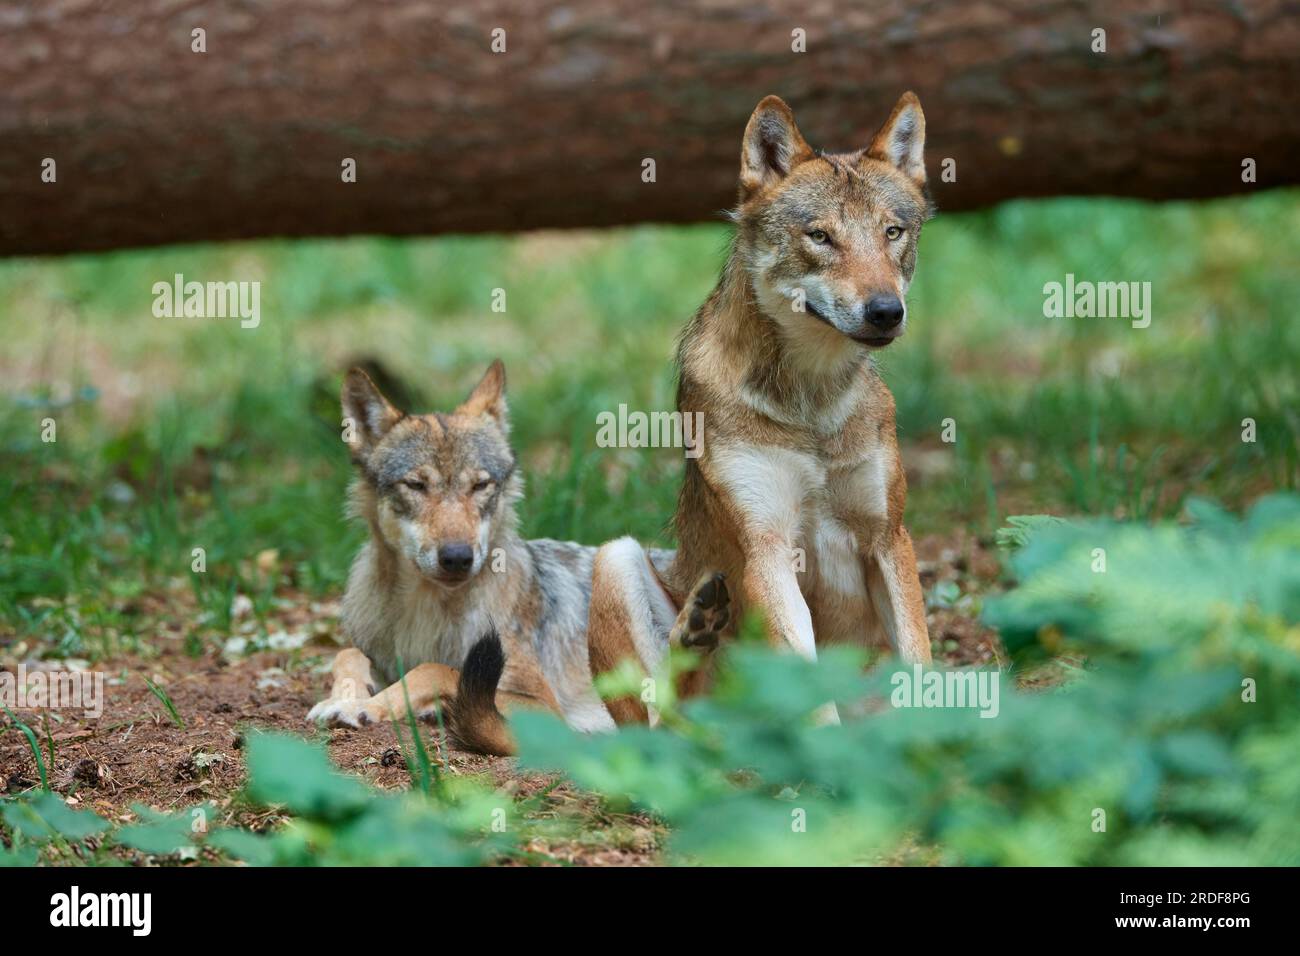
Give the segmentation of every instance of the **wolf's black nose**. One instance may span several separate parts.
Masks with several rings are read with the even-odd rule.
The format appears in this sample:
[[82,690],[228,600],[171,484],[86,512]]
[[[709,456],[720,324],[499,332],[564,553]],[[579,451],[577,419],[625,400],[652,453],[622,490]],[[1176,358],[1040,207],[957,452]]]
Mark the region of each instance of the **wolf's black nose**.
[[870,299],[866,304],[865,316],[868,322],[875,327],[883,331],[887,331],[897,326],[902,320],[904,316],[904,305],[896,295],[877,295]]
[[441,546],[438,550],[438,558],[441,568],[448,573],[461,574],[469,571],[473,562],[473,548],[467,543],[453,543]]

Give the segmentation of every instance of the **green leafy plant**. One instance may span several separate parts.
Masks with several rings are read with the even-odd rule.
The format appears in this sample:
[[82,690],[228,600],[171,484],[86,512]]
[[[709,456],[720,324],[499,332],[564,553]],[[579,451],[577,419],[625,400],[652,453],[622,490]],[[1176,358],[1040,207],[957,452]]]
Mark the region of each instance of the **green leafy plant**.
[[270,835],[255,837],[237,829],[213,832],[208,842],[237,858],[256,863],[347,865],[466,865],[486,862],[512,849],[509,825],[510,801],[475,780],[464,778],[445,779],[429,796],[419,791],[380,795],[354,777],[339,774],[321,748],[287,735],[255,734],[248,740],[249,799],[261,805],[283,807],[293,818]]
[[139,821],[116,828],[92,812],[70,808],[59,795],[47,793],[3,801],[0,812],[11,846],[6,852],[0,843],[0,863],[33,864],[41,847],[53,843],[75,843],[93,836],[152,855],[193,856],[205,845],[232,859],[256,865],[362,865],[373,866],[481,864],[517,851],[512,835],[515,809],[510,800],[471,778],[443,779],[430,796],[422,792],[382,793],[334,768],[322,747],[293,736],[252,732],[247,739],[248,782],[245,797],[254,805],[282,810],[289,820],[263,835],[238,828],[217,828],[206,834],[192,832],[189,813],[163,814],[137,804],[133,809]]
[[[1084,663],[1048,690],[1001,689],[993,708],[898,706],[899,667],[886,663],[868,672],[864,654],[833,647],[812,663],[766,650],[755,621],[727,652],[718,685],[710,697],[679,703],[670,692],[659,698],[660,727],[628,727],[613,735],[577,736],[550,714],[522,712],[512,722],[526,767],[559,769],[614,806],[646,808],[670,824],[668,860],[719,864],[814,864],[907,861],[983,864],[1297,864],[1300,852],[1293,811],[1300,803],[1300,695],[1300,496],[1262,498],[1241,520],[1206,502],[1191,501],[1187,526],[1012,519],[1010,568],[1019,585],[984,607],[1018,662],[1064,653]],[[152,854],[195,853],[199,846],[251,864],[468,865],[526,854],[519,817],[530,810],[474,779],[438,772],[428,757],[407,756],[415,789],[384,794],[335,769],[322,748],[296,737],[253,732],[247,739],[247,802],[279,811],[284,820],[265,834],[224,827],[196,837],[185,819],[136,808],[137,822],[119,828],[46,792],[2,802],[5,841],[0,863],[32,863],[42,846],[96,842]],[[809,715],[831,699],[840,703],[842,726],[816,727]],[[615,675],[601,683],[613,695],[641,686],[631,675]]]
[[[658,730],[631,728],[612,736],[576,737],[548,714],[520,714],[513,722],[526,765],[561,769],[585,787],[662,815],[671,825],[670,851],[676,860],[711,863],[819,864],[881,861],[920,845],[947,862],[985,864],[1243,864],[1300,862],[1300,836],[1293,824],[1300,788],[1293,755],[1300,751],[1300,497],[1282,494],[1261,500],[1243,521],[1201,501],[1191,503],[1192,527],[1016,519],[1005,540],[1023,545],[1010,559],[1020,587],[986,604],[985,614],[1021,661],[1067,649],[1088,661],[1067,684],[1045,691],[1004,689],[992,720],[968,708],[904,709],[890,706],[897,670],[888,664],[864,675],[861,655],[835,648],[811,664],[742,642],[729,650],[716,693],[683,706]],[[814,727],[808,715],[829,699],[853,716],[840,727]]]
[[61,845],[80,842],[109,830],[109,824],[93,812],[72,808],[60,797],[46,790],[28,797],[0,802],[0,818],[8,832],[9,845],[7,849],[0,843],[0,865],[35,865],[41,847],[48,844]]

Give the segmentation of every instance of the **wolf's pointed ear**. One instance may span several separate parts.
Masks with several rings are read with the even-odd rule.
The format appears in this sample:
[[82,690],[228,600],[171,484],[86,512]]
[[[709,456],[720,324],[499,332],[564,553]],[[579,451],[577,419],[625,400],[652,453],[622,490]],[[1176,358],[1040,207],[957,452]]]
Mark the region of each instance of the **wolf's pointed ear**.
[[488,415],[504,428],[506,424],[507,408],[505,393],[506,379],[504,365],[500,359],[496,358],[459,410],[463,414],[471,416]]
[[926,184],[926,173],[924,161],[925,119],[919,100],[913,92],[907,91],[901,96],[889,117],[874,137],[866,152],[867,157],[885,162],[897,168],[921,187]]
[[362,369],[354,367],[346,375],[342,389],[341,400],[344,422],[344,438],[354,455],[364,455],[373,448],[403,415],[387,401],[370,378]]
[[792,110],[782,99],[770,94],[759,103],[748,122],[743,139],[741,157],[740,190],[742,201],[783,178],[798,164],[813,157],[813,152],[798,130]]

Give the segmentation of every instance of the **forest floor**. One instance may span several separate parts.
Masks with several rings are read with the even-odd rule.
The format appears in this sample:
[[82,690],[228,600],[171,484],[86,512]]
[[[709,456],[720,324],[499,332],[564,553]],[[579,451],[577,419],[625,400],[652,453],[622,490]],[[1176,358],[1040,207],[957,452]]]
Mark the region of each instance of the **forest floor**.
[[[300,592],[281,591],[271,603],[271,618],[252,622],[247,602],[236,598],[234,633],[223,649],[194,654],[180,637],[199,611],[190,588],[178,586],[170,591],[136,597],[125,609],[156,653],[115,657],[95,662],[94,669],[106,675],[103,713],[94,719],[68,710],[20,710],[16,713],[39,737],[51,787],[71,804],[124,824],[136,819],[135,805],[170,813],[201,806],[212,825],[239,825],[259,832],[280,822],[281,815],[240,799],[244,779],[243,736],[249,727],[287,731],[326,741],[334,764],[384,790],[405,789],[412,783],[394,727],[382,724],[359,729],[320,729],[304,722],[309,708],[327,693],[329,661],[338,649],[337,601],[319,602]],[[665,832],[661,824],[646,814],[612,812],[595,797],[547,774],[518,771],[510,758],[485,757],[451,749],[436,721],[423,725],[433,758],[446,772],[481,776],[513,800],[545,793],[539,812],[579,820],[571,840],[536,839],[524,848],[534,860],[566,865],[644,865],[658,863]],[[996,636],[971,618],[970,605],[996,583],[999,571],[995,554],[974,538],[926,536],[917,543],[927,594],[942,591],[955,596],[949,607],[931,607],[927,615],[936,658],[950,665],[987,665],[1002,659]],[[0,737],[0,781],[11,795],[39,786],[39,768],[24,736],[14,733]],[[272,648],[248,651],[240,648],[240,631],[254,632],[254,624],[270,633]],[[177,862],[122,847],[113,850],[126,862],[142,865]],[[68,668],[69,661],[26,661],[28,670]],[[162,690],[176,716],[150,685]],[[12,671],[20,661],[2,661]]]

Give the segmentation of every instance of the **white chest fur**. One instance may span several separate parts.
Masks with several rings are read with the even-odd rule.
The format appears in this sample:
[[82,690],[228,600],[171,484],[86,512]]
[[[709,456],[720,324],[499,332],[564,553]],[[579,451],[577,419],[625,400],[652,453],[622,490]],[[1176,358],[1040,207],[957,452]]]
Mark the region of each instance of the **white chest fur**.
[[748,538],[764,546],[785,548],[805,594],[814,589],[843,594],[864,594],[866,589],[862,560],[863,545],[888,523],[888,490],[894,467],[887,448],[878,446],[847,462],[825,461],[811,454],[780,447],[752,445],[735,445],[714,450],[711,471],[733,506]]
[[485,601],[472,600],[461,602],[454,613],[449,613],[445,603],[429,584],[422,582],[413,569],[399,569],[397,582],[381,583],[371,545],[367,545],[354,561],[342,607],[343,623],[354,646],[367,655],[384,680],[394,681],[401,671],[423,663],[440,663],[460,668],[472,644],[491,628]]

